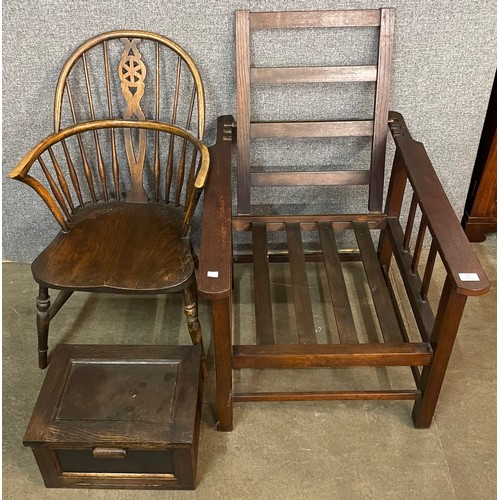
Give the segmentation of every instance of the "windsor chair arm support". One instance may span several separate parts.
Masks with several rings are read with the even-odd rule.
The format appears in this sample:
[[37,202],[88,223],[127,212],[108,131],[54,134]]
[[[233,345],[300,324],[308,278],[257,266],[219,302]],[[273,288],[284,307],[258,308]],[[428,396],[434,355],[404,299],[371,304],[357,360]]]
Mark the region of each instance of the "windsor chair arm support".
[[211,169],[204,195],[204,204],[202,212],[202,226],[199,262],[198,291],[201,296],[210,300],[228,297],[232,292],[232,234],[231,157],[233,116],[227,115],[218,118],[216,143],[210,148]]
[[[54,179],[48,176],[48,180],[52,193],[41,183],[29,174],[31,168],[37,160],[41,161],[42,168],[45,168],[40,156],[47,152],[52,155],[52,147],[57,144],[72,136],[86,132],[115,128],[142,129],[168,133],[178,136],[192,143],[198,150],[201,156],[200,167],[194,182],[195,190],[200,190],[204,188],[207,178],[209,166],[209,154],[207,146],[188,131],[178,126],[152,121],[139,121],[112,119],[79,123],[52,134],[44,139],[28,152],[15,168],[9,173],[9,177],[20,181],[32,187],[42,198],[60,225],[64,232],[68,231],[69,227],[64,214],[60,207],[65,206],[62,194]],[[191,217],[193,208],[187,207],[187,216]]]
[[411,136],[402,115],[396,112],[389,112],[389,125],[396,147],[396,153],[397,161],[394,168],[402,168],[402,174],[398,177],[404,191],[405,180],[409,180],[427,223],[428,228],[452,283],[458,294],[466,295],[483,295],[490,289],[490,284],[482,267],[473,250],[445,193],[423,144],[414,140]]

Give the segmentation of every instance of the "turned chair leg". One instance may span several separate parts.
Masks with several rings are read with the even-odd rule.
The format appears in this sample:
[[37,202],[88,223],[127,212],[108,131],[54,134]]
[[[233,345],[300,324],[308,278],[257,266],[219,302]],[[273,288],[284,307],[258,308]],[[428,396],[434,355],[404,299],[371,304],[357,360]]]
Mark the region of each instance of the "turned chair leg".
[[201,363],[202,377],[205,378],[208,376],[208,372],[205,353],[203,347],[201,327],[198,318],[198,309],[197,286],[195,278],[192,283],[183,291],[184,297],[184,309],[187,319],[188,329],[193,345],[201,345],[202,351],[202,359]]
[[48,292],[48,288],[40,285],[39,288],[39,293],[36,300],[37,316],[36,320],[38,340],[38,353],[39,369],[46,369],[48,362],[48,334],[50,318],[49,319],[50,298]]

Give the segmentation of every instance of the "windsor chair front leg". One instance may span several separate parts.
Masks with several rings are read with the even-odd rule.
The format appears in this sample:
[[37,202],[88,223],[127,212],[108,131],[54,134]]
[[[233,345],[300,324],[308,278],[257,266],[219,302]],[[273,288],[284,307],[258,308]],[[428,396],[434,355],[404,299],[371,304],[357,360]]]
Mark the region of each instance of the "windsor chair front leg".
[[38,360],[40,369],[46,369],[48,362],[48,334],[50,318],[49,314],[50,304],[50,298],[48,292],[48,288],[41,285],[39,287],[39,293],[36,300],[37,316],[36,320],[38,340]]

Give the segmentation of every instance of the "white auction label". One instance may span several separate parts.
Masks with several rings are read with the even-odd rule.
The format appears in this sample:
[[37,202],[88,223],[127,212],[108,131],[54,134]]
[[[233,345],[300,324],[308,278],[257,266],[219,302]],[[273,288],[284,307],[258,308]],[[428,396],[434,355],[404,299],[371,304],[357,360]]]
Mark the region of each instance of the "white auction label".
[[207,277],[212,278],[218,278],[219,274],[219,272],[217,271],[207,271]]
[[480,279],[477,273],[459,273],[459,277],[461,281],[467,282],[471,282],[480,281]]

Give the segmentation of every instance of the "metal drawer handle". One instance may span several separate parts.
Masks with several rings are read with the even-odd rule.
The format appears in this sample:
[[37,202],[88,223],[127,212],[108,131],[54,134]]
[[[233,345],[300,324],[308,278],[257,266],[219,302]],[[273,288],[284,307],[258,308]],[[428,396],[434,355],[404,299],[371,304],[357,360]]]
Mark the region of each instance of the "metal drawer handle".
[[97,459],[114,459],[125,458],[127,455],[127,450],[119,448],[99,448],[97,447],[93,449],[93,457]]

